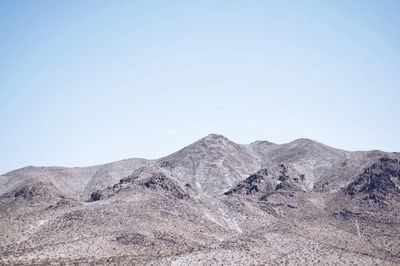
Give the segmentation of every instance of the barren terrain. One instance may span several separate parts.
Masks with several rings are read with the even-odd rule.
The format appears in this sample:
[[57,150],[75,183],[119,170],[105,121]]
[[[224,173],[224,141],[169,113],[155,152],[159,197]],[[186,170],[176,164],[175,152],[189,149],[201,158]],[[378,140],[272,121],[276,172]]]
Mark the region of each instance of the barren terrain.
[[78,168],[50,167],[27,167],[7,173],[0,177],[0,265],[94,264],[121,265],[369,265],[400,265],[400,154],[377,151],[352,152],[336,149],[308,139],[302,139],[280,145],[264,141],[257,141],[248,145],[237,144],[220,135],[212,134],[168,156],[156,160],[130,159],[97,166]]

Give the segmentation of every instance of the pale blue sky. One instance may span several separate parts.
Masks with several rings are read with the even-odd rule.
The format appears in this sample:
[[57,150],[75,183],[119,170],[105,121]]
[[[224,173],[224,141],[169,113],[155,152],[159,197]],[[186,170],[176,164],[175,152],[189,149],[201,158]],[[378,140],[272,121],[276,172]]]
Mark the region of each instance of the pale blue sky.
[[28,165],[49,165],[82,166],[103,163],[131,157],[157,158],[168,154],[212,132],[222,134],[236,142],[245,143],[260,139],[281,143],[304,137],[349,150],[381,149],[400,152],[399,130],[400,75],[400,1],[146,1],[0,1],[0,173]]

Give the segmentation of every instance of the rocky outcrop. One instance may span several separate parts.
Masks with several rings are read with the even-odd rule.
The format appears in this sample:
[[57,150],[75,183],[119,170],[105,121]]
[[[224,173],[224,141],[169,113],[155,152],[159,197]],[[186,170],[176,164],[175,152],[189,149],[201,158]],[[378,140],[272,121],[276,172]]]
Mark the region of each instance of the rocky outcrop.
[[88,201],[91,202],[97,201],[112,197],[125,191],[131,191],[131,193],[139,192],[140,189],[148,189],[171,196],[178,199],[182,199],[189,198],[189,194],[180,187],[178,183],[167,177],[164,173],[160,172],[154,172],[150,169],[146,168],[141,168],[136,171],[130,175],[119,180],[119,182],[115,184],[111,187],[109,187],[104,190],[99,190],[92,192],[90,197]]
[[[268,171],[267,169],[263,169],[259,171],[258,172],[251,175],[243,181],[239,182],[239,184],[235,187],[224,193],[224,195],[240,194],[251,195],[261,191],[265,192],[267,190],[266,186],[270,183],[264,181],[268,176]],[[268,190],[272,189],[270,185]]]
[[360,175],[343,190],[345,194],[353,198],[360,197],[364,200],[371,201],[375,203],[379,203],[394,197],[400,197],[400,164],[399,160],[383,157],[365,169],[363,173]]
[[39,195],[38,190],[35,188],[37,187],[24,187],[17,189],[18,190],[14,193],[14,197],[18,198],[22,198],[26,200],[30,200],[36,196]]
[[40,182],[36,182],[20,186],[9,192],[1,196],[0,198],[23,201],[29,203],[37,203],[44,202],[64,197],[54,186],[54,185],[48,182],[44,182],[38,181]]
[[143,187],[143,188],[155,190],[161,190],[173,196],[178,199],[182,199],[187,198],[190,196],[185,192],[184,192],[178,184],[174,182],[170,179],[163,173],[159,172],[160,173],[154,173],[151,177],[144,180],[139,181],[139,185]]
[[97,201],[103,199],[103,195],[98,191],[96,191],[92,193],[90,197],[89,202],[92,202]]
[[234,194],[243,195],[258,195],[260,200],[264,200],[270,195],[274,193],[279,193],[285,195],[291,195],[292,197],[294,191],[303,191],[304,187],[302,183],[304,179],[304,175],[299,173],[290,167],[285,164],[280,164],[269,169],[264,168],[251,175],[244,180],[238,183],[238,185],[224,193],[224,195],[236,195]]

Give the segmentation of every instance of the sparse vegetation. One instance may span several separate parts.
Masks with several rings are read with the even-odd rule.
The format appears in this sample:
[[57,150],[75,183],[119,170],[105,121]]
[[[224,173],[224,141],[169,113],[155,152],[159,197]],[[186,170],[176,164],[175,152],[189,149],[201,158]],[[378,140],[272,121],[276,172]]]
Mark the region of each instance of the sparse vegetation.
[[370,265],[398,265],[400,261],[400,217],[398,213],[400,206],[400,165],[397,154],[381,153],[355,153],[339,151],[305,139],[282,145],[255,143],[248,145],[238,145],[219,135],[211,135],[176,153],[158,160],[133,159],[89,168],[27,168],[11,172],[7,178],[24,178],[24,182],[6,188],[0,196],[0,264],[8,265],[91,264],[134,265]]

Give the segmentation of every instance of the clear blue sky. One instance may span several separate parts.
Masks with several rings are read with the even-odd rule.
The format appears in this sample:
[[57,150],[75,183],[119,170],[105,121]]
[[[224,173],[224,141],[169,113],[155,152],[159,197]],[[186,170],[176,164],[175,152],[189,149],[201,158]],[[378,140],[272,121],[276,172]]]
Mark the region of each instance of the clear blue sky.
[[400,152],[400,1],[195,1],[8,1],[0,0],[0,173],[28,165],[50,165],[81,166],[103,163],[130,157],[156,158],[170,153],[212,132],[223,134],[235,142],[246,143],[259,139],[282,143],[302,137],[314,139],[332,146],[352,150],[380,149]]

